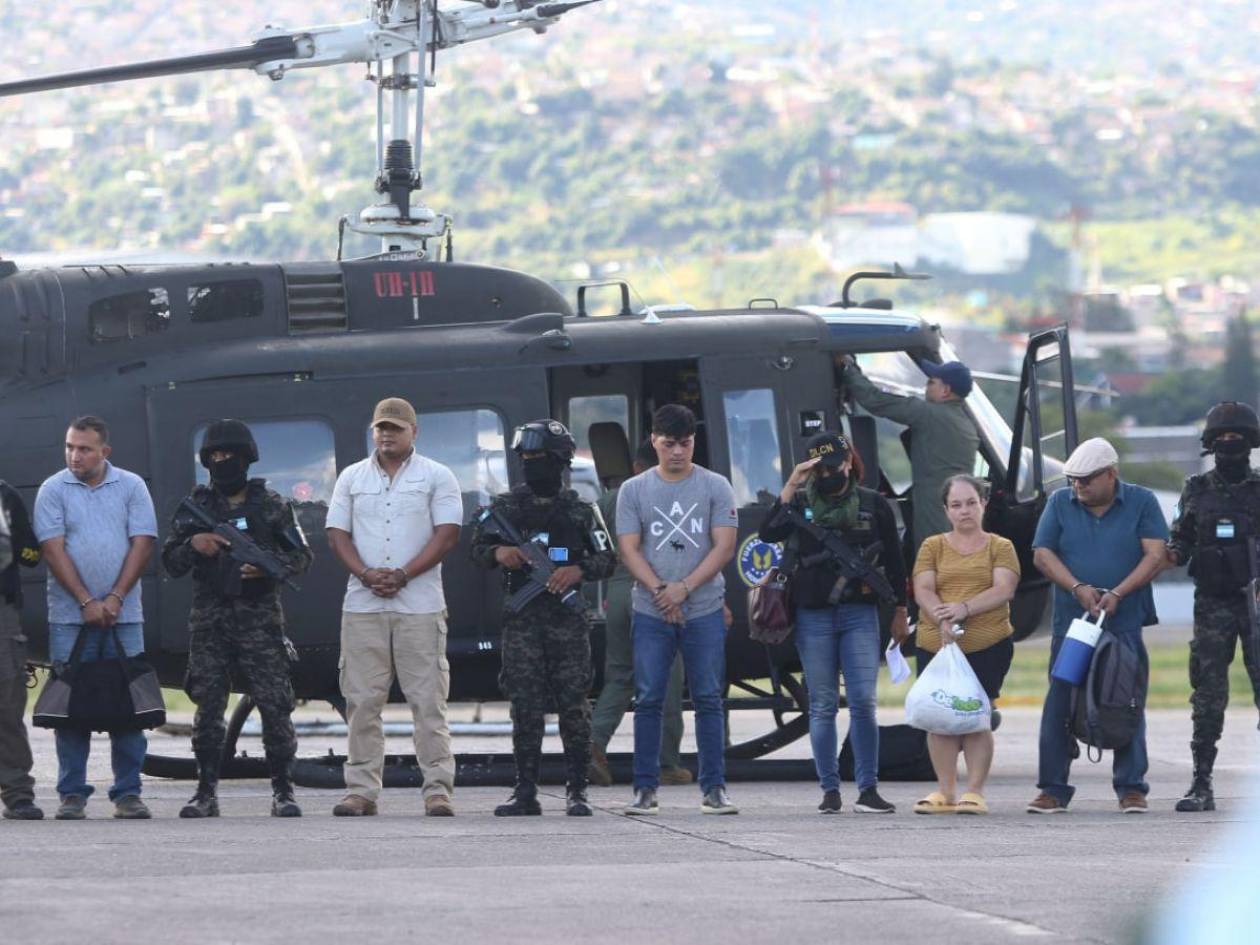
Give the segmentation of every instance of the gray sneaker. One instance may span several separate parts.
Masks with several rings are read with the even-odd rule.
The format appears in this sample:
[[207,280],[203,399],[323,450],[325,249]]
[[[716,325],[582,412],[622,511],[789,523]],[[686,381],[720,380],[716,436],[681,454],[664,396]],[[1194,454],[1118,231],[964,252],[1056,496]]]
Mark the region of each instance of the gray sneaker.
[[150,819],[152,814],[138,795],[127,795],[115,801],[114,819]]
[[702,813],[706,814],[727,815],[733,815],[739,812],[737,807],[731,803],[723,786],[718,786],[710,789],[704,794],[701,807]]
[[58,820],[83,820],[86,815],[85,811],[87,799],[84,795],[64,795],[54,818]]
[[657,815],[659,811],[656,790],[651,788],[643,788],[635,791],[634,799],[631,804],[626,807],[624,811],[627,815],[643,816],[648,815]]

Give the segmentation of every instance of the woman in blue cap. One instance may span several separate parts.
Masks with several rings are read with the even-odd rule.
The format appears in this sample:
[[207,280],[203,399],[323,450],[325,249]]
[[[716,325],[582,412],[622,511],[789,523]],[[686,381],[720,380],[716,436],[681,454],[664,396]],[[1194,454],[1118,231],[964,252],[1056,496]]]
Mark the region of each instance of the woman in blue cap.
[[760,527],[760,538],[767,542],[786,541],[788,561],[796,560],[792,589],[796,606],[795,638],[809,693],[809,724],[812,749],[823,797],[819,810],[826,815],[841,811],[836,718],[839,706],[839,677],[843,671],[859,795],[854,810],[866,813],[892,813],[896,808],[878,794],[878,728],[876,720],[876,682],[881,656],[878,597],[867,581],[846,579],[819,540],[818,528],[833,533],[882,573],[892,588],[896,606],[891,633],[899,642],[906,637],[906,576],[893,509],[881,495],[859,485],[864,474],[861,459],[844,436],[821,432],[807,442],[808,459],[797,466]]

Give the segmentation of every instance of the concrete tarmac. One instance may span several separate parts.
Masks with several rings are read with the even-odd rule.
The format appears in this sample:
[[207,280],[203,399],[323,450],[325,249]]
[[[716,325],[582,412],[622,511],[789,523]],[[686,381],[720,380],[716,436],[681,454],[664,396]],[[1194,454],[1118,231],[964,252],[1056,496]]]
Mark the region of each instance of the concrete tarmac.
[[[300,791],[301,821],[268,818],[269,786],[259,781],[224,783],[219,820],[193,822],[176,819],[192,785],[149,779],[144,786],[155,820],[130,823],[110,820],[108,747],[96,741],[90,772],[96,786],[87,822],[0,823],[0,941],[7,943],[316,943],[360,940],[474,943],[726,943],[754,941],[869,943],[1131,942],[1169,891],[1193,877],[1228,882],[1231,872],[1213,846],[1254,812],[1259,769],[1255,708],[1231,708],[1217,772],[1219,810],[1203,815],[1175,814],[1171,806],[1189,783],[1189,711],[1153,711],[1149,720],[1151,813],[1122,816],[1110,789],[1110,764],[1076,763],[1077,796],[1068,815],[1030,816],[1023,807],[1035,795],[1038,710],[1005,709],[988,796],[993,812],[987,817],[915,816],[909,808],[929,784],[885,783],[880,790],[900,808],[893,816],[854,814],[855,791],[846,783],[841,816],[817,815],[818,788],[812,783],[739,783],[730,787],[739,816],[702,816],[696,787],[662,789],[660,817],[635,819],[618,812],[631,793],[627,786],[591,790],[597,813],[590,819],[564,818],[562,791],[547,789],[541,818],[499,819],[490,815],[505,789],[457,788],[455,819],[425,819],[418,791],[386,791],[378,818],[334,819],[334,792]],[[50,733],[35,733],[40,802],[53,813],[56,760]],[[158,734],[150,740],[153,752],[186,753],[188,741]],[[504,740],[462,738],[458,750],[501,750]],[[767,724],[751,713],[736,713],[737,731],[755,733]],[[780,755],[809,757],[804,739]],[[628,719],[612,748],[629,749]],[[304,753],[342,746],[306,741]],[[880,710],[884,724],[899,721],[899,712]]]

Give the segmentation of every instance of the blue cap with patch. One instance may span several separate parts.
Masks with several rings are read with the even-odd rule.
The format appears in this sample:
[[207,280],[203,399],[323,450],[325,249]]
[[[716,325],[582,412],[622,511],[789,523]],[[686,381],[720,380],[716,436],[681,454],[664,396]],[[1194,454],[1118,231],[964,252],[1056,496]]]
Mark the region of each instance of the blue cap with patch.
[[955,361],[939,364],[923,361],[919,365],[927,376],[936,378],[949,385],[953,393],[963,399],[972,391],[973,383],[972,375],[969,368],[961,362]]

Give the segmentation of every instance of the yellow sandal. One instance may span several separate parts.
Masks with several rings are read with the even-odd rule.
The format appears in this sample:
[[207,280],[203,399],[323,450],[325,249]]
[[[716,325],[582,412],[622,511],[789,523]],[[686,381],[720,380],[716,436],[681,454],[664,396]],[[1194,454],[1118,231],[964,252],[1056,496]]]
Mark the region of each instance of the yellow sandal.
[[966,792],[961,795],[956,807],[956,812],[960,814],[973,815],[983,815],[989,813],[989,808],[985,799],[982,795],[972,792]]
[[941,792],[936,791],[917,801],[913,808],[915,814],[951,814],[956,813],[957,807],[949,802]]

